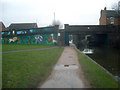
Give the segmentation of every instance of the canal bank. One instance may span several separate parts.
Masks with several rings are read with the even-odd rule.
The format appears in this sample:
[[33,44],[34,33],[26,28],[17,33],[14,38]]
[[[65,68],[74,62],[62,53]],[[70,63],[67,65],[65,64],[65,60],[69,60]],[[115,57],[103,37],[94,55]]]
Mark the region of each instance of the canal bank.
[[[119,62],[120,58],[120,50],[116,48],[101,46],[102,47],[98,46],[100,47],[88,47],[93,50],[93,53],[91,54],[87,54],[87,56],[88,56],[94,61],[104,68],[111,73],[116,80],[120,82],[120,65],[119,67],[120,60]],[[78,47],[80,51],[83,51],[85,48],[86,47]]]
[[92,48],[94,51],[94,53],[90,55],[87,55],[106,69],[111,73],[112,73],[114,77],[120,81],[120,64],[119,66],[120,62],[119,59],[120,61],[120,50],[116,48],[106,47],[96,47]]
[[118,88],[118,83],[115,81],[116,80],[111,77],[113,76],[109,74],[111,73],[106,72],[108,71],[102,68],[97,64],[93,61],[90,60],[90,58],[83,54],[76,48],[76,50],[78,53],[79,63],[80,61],[81,66],[85,76],[89,83],[93,88]]

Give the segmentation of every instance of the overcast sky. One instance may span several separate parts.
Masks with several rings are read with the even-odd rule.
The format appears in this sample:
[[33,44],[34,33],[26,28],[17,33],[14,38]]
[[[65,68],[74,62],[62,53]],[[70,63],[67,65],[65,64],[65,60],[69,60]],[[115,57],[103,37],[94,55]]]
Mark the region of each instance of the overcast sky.
[[2,17],[0,14],[0,21],[2,21],[5,25],[7,27],[12,23],[17,23],[32,22],[37,23],[39,27],[43,26],[47,26],[51,24],[54,18],[54,11],[55,13],[55,19],[60,21],[62,24],[79,25],[94,25],[99,24],[100,11],[102,8],[103,10],[105,6],[109,9],[113,3],[120,1],[118,0],[1,0],[0,2],[2,10]]

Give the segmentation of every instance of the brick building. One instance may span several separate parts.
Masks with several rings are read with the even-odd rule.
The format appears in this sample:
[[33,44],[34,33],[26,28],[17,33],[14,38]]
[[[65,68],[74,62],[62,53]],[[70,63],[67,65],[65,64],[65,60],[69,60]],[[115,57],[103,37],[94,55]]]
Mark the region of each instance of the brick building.
[[16,30],[25,29],[38,28],[37,23],[13,23],[6,29],[11,30]]
[[6,29],[5,24],[4,26],[3,22],[0,21],[0,31],[5,31]]
[[100,14],[99,24],[102,25],[120,25],[120,13],[119,15],[120,11],[116,10],[106,10],[106,6],[103,11],[102,9],[101,12],[101,16]]

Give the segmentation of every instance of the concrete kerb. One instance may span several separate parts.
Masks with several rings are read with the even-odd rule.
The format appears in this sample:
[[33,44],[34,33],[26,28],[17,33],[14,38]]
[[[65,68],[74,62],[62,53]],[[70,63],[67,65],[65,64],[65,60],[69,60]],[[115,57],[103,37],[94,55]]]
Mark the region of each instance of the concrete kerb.
[[117,82],[119,83],[119,81],[116,77],[115,79],[115,75],[114,77],[112,73],[111,73],[102,66],[96,62],[91,58],[87,55],[83,53],[78,49],[75,47],[78,52],[84,54],[88,59],[89,57],[89,61],[90,60],[94,63],[98,65],[100,67],[108,74]]

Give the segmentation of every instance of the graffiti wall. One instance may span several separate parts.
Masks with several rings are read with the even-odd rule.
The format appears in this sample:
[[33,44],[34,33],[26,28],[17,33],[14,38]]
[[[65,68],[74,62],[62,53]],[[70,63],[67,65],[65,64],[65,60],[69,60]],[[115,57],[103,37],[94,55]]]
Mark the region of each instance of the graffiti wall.
[[2,43],[5,44],[13,43],[20,44],[57,44],[57,34],[41,34],[39,35],[32,35],[22,36],[8,37],[2,38]]

